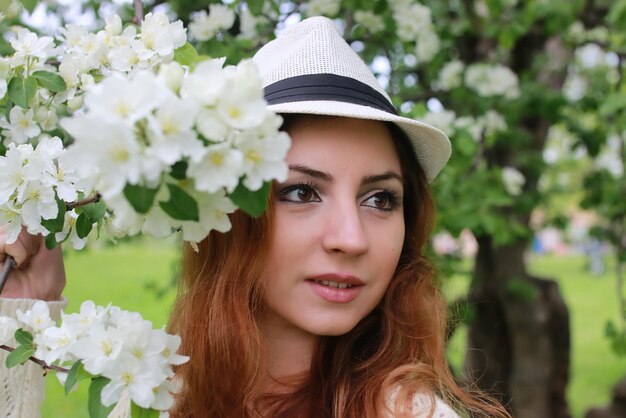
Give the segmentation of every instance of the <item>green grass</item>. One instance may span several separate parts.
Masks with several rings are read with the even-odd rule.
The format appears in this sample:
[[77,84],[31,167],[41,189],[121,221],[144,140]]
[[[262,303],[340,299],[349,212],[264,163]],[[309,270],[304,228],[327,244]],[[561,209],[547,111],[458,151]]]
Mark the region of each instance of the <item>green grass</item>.
[[[610,271],[599,277],[594,277],[585,272],[584,261],[581,257],[532,257],[530,271],[542,276],[558,278],[563,294],[570,309],[572,332],[572,366],[568,397],[575,418],[583,418],[585,410],[592,406],[607,404],[609,400],[611,388],[626,372],[626,358],[618,358],[610,350],[608,341],[604,336],[604,325],[609,318],[616,318],[618,310],[615,294],[615,281]],[[172,245],[150,242],[140,242],[80,252],[69,252],[66,257],[66,265],[68,280],[65,296],[69,301],[67,312],[77,312],[81,302],[89,298],[102,305],[112,303],[125,309],[137,311],[158,326],[166,323],[174,295],[172,291],[163,298],[157,298],[155,291],[147,289],[151,283],[164,287],[173,275],[177,252]],[[43,410],[43,418],[83,418],[87,416],[86,408],[87,384],[83,383],[78,391],[66,397],[58,380],[51,376],[47,380],[47,395]],[[464,341],[464,330],[460,330],[451,341],[453,363],[461,363]],[[451,295],[463,292],[467,285],[467,279],[455,278],[448,282],[446,292]]]

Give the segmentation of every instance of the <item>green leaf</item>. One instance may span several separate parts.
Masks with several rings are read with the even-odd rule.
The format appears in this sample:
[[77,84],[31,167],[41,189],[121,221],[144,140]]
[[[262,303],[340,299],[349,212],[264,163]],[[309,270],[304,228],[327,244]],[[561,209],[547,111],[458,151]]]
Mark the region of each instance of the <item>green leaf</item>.
[[14,335],[17,342],[21,345],[27,345],[32,346],[33,339],[33,335],[31,333],[20,328],[20,329],[16,330]]
[[253,15],[257,16],[261,14],[263,10],[264,0],[248,0],[247,3],[248,7],[250,11]]
[[37,0],[21,0],[21,2],[25,8],[29,13],[33,13],[33,12],[39,1]]
[[62,232],[65,220],[65,215],[67,208],[65,202],[57,198],[58,213],[56,218],[52,219],[42,219],[41,223],[50,233]]
[[37,81],[32,77],[28,77],[24,79],[20,77],[13,77],[8,85],[8,93],[11,100],[22,108],[28,108],[28,103],[35,95],[37,87]]
[[172,177],[178,180],[182,180],[186,179],[186,171],[188,167],[188,163],[185,161],[179,161],[173,165],[170,174]]
[[199,208],[196,200],[184,190],[180,187],[174,184],[168,183],[167,186],[170,193],[170,199],[166,202],[159,202],[160,207],[171,217],[178,220],[184,220],[199,221]]
[[92,375],[85,371],[82,361],[78,361],[73,364],[67,376],[66,381],[64,386],[65,394],[69,394],[72,389],[82,380],[92,377]]
[[99,222],[104,216],[106,212],[106,206],[103,200],[99,200],[99,201],[91,203],[81,207],[81,213],[84,213],[89,220],[93,223]]
[[45,245],[48,250],[51,250],[55,248],[57,243],[55,236],[55,234],[51,234],[53,233],[49,234],[45,237]]
[[159,416],[159,411],[154,409],[149,409],[143,408],[137,405],[133,402],[131,402],[131,417],[134,418],[158,418]]
[[271,186],[271,182],[265,182],[259,191],[249,191],[243,184],[239,184],[235,191],[229,195],[230,199],[242,210],[253,217],[258,217],[265,211],[268,197]]
[[124,189],[123,193],[126,198],[133,208],[139,213],[146,214],[153,205],[155,197],[157,193],[158,189],[151,189],[143,186],[127,184]]
[[87,237],[92,230],[93,224],[85,214],[81,213],[78,217],[76,221],[75,227],[77,235],[80,239]]
[[89,388],[88,403],[88,410],[90,418],[107,418],[110,413],[114,408],[115,404],[108,407],[104,406],[101,401],[101,394],[102,390],[111,380],[101,376],[92,380]]
[[599,110],[600,115],[604,117],[608,117],[614,114],[620,114],[626,107],[626,95],[620,92],[621,93],[616,93],[610,94],[604,99],[602,104]]
[[32,345],[21,345],[7,355],[5,363],[7,368],[11,368],[17,365],[23,364],[33,355],[35,350]]
[[63,78],[58,74],[47,71],[37,71],[32,74],[34,78],[38,81],[39,85],[49,90],[49,91],[58,93],[66,90],[67,86]]
[[186,65],[192,67],[200,61],[198,53],[194,47],[190,43],[186,43],[174,51],[174,61],[175,61],[182,65]]

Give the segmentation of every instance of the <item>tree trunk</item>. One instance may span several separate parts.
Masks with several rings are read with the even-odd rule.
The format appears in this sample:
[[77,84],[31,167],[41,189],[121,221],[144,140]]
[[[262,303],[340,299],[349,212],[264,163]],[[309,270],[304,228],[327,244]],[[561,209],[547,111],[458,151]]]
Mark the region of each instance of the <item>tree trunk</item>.
[[475,259],[474,277],[470,292],[469,302],[476,310],[469,327],[466,371],[471,379],[482,389],[494,395],[511,408],[516,418],[567,418],[571,416],[566,403],[565,392],[569,374],[570,348],[569,315],[557,284],[552,280],[530,276],[526,270],[524,258],[527,243],[524,239],[505,246],[494,245],[490,236],[478,237],[479,249]]
[[613,393],[612,404],[605,408],[593,408],[586,413],[585,418],[621,418],[626,417],[626,377],[615,386]]

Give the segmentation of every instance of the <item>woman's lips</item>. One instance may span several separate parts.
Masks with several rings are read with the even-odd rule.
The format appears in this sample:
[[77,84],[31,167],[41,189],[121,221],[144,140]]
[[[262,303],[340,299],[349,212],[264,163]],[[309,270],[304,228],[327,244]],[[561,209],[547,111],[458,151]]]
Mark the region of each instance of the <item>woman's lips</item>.
[[331,274],[324,274],[309,278],[306,282],[310,285],[313,291],[322,298],[328,302],[335,303],[346,303],[350,302],[356,298],[362,289],[364,282],[355,276]]

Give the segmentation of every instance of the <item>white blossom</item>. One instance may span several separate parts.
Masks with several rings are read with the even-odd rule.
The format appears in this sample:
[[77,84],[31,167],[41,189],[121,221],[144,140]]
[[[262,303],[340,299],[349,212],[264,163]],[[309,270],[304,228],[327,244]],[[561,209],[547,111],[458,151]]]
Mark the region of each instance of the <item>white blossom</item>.
[[19,327],[17,322],[15,319],[8,317],[0,317],[0,345],[5,345],[12,341],[14,337],[15,332]]
[[194,69],[185,79],[181,88],[181,96],[184,98],[189,97],[199,101],[201,103],[209,106],[214,105],[222,93],[225,81],[225,75],[222,69],[225,59],[211,59],[199,63]]
[[469,65],[465,73],[465,84],[470,88],[474,90],[480,95],[484,97],[499,96],[503,96],[508,99],[515,99],[520,95],[517,75],[509,68],[501,65],[490,65],[482,63]]
[[427,63],[431,61],[440,49],[440,40],[436,32],[432,29],[425,29],[420,32],[417,40],[416,53],[416,57],[419,63]]
[[483,133],[483,123],[479,118],[478,120],[470,116],[463,116],[465,117],[460,117],[454,120],[454,128],[464,130],[468,132],[474,141],[478,142],[481,138]]
[[16,314],[18,321],[27,326],[27,330],[31,330],[39,334],[49,327],[54,325],[54,321],[50,317],[48,305],[43,301],[37,301],[30,310],[24,312],[20,309],[16,310]]
[[244,156],[243,165],[243,170],[245,177],[243,183],[247,189],[254,191],[260,189],[265,181],[275,180],[279,181],[285,181],[288,173],[288,167],[284,160],[291,143],[289,136],[284,132],[279,132],[271,137],[259,138],[255,135],[250,133],[244,133],[236,139],[236,145],[242,152]]
[[4,78],[0,78],[0,99],[4,98],[5,94],[6,96],[8,86],[7,84],[7,80]]
[[9,113],[9,120],[7,121],[4,117],[0,119],[0,127],[4,128],[2,134],[6,137],[5,141],[5,145],[8,145],[9,140],[17,144],[23,144],[28,140],[37,136],[41,133],[41,129],[34,119],[34,111],[31,109],[25,111],[18,106],[14,106]]
[[55,233],[55,240],[58,242],[63,242],[65,239],[69,239],[73,249],[79,250],[84,248],[87,242],[87,238],[80,238],[77,233],[76,228],[76,223],[78,215],[73,209],[65,212],[64,219],[64,223],[62,231]]
[[339,12],[341,5],[341,0],[310,0],[307,5],[306,11],[309,16],[324,16],[331,17],[335,16]]
[[442,90],[447,91],[459,87],[462,83],[462,74],[465,66],[462,62],[458,60],[454,60],[449,62],[444,65],[440,72],[438,82],[439,86]]
[[440,112],[429,112],[422,118],[422,122],[433,126],[441,130],[447,135],[452,135],[454,122],[456,115],[454,111],[444,110]]
[[183,234],[183,240],[191,242],[199,242],[206,237],[211,230],[216,230],[220,232],[225,232],[229,230],[231,226],[230,220],[227,214],[235,211],[236,207],[231,200],[226,197],[224,191],[220,191],[213,194],[201,193],[197,192],[192,194],[198,203],[199,209],[199,222],[189,221],[179,221],[178,224],[182,230]]
[[596,43],[589,43],[576,49],[576,60],[583,68],[587,69],[591,69],[605,64],[606,54],[604,50]]
[[209,14],[204,10],[192,13],[189,25],[189,30],[192,36],[197,40],[202,41],[206,41],[214,37],[216,33],[222,30],[227,30],[231,28],[235,20],[235,14],[233,10],[226,5],[220,4],[211,4],[209,7]]
[[262,123],[266,114],[266,103],[263,97],[262,90],[262,83],[256,65],[250,60],[245,60],[238,65],[234,70],[229,72],[228,76],[224,84],[223,93],[217,104],[216,111],[227,124],[237,129],[249,129],[254,128]]
[[133,402],[143,408],[149,408],[155,399],[155,394],[153,388],[157,387],[165,378],[160,367],[152,359],[144,362],[138,362],[135,357],[127,353],[123,353],[115,362],[110,362],[105,369],[102,374],[111,380],[103,389],[101,395],[101,400],[104,406],[109,406],[119,401],[121,395],[123,390],[127,390]]
[[394,2],[391,7],[393,7],[393,16],[396,22],[397,27],[397,31],[399,38],[405,41],[416,41],[418,38],[422,30],[427,29],[432,25],[432,15],[430,10],[428,7],[418,3],[404,2]]
[[233,148],[229,142],[211,145],[205,149],[200,160],[191,160],[188,170],[188,174],[190,178],[194,179],[194,183],[197,190],[213,193],[225,187],[231,193],[239,183],[239,179],[243,173],[242,166],[244,156],[241,150]]
[[522,187],[525,183],[525,178],[523,174],[515,168],[511,167],[503,167],[501,171],[502,180],[505,188],[508,193],[513,196],[517,196],[521,194],[522,190]]
[[579,74],[574,73],[569,75],[566,79],[563,86],[562,90],[565,97],[568,101],[572,102],[576,102],[582,99],[585,95],[589,86],[589,83],[587,79]]
[[14,243],[17,239],[21,231],[22,227],[22,219],[20,210],[14,206],[13,202],[7,202],[6,204],[0,205],[0,224],[6,225],[5,236],[6,234],[6,243],[10,244]]
[[39,37],[35,33],[23,28],[19,28],[16,32],[16,38],[10,40],[11,46],[15,50],[14,59],[25,62],[28,59],[32,59],[31,67],[41,65],[49,57],[55,54],[54,42],[52,38],[47,36]]
[[505,131],[508,127],[505,119],[501,114],[494,110],[489,110],[480,119],[483,126],[487,135],[492,135],[498,132]]
[[357,10],[354,14],[354,18],[356,23],[361,24],[369,32],[373,34],[383,31],[385,29],[385,25],[384,21],[382,17],[370,11]]
[[174,50],[184,45],[186,41],[186,32],[180,20],[170,23],[166,14],[161,12],[149,13],[145,16],[141,26],[141,40],[144,44],[146,48],[153,50],[161,56],[170,56]]

